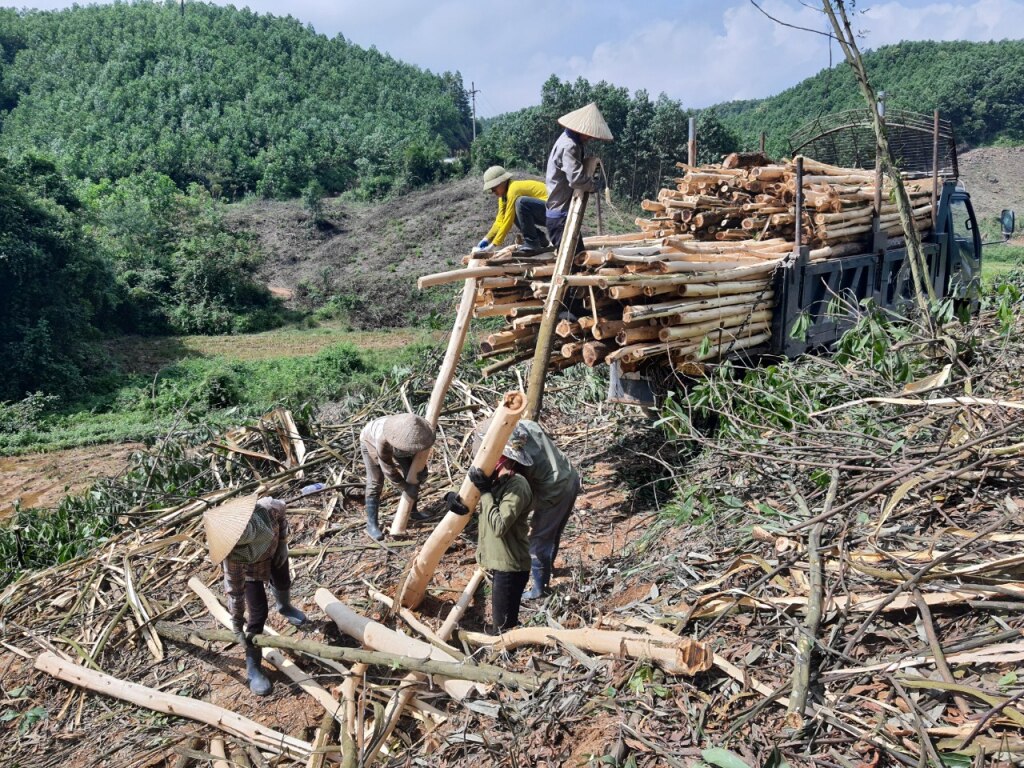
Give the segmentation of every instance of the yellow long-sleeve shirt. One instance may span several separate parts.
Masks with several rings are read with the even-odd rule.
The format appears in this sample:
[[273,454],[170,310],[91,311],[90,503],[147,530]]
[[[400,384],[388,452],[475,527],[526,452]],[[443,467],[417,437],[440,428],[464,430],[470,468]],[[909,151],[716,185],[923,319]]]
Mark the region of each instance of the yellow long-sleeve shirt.
[[520,197],[532,197],[543,201],[547,201],[547,189],[544,182],[532,180],[514,180],[509,182],[508,189],[505,196],[498,199],[498,210],[496,218],[485,239],[495,246],[501,246],[513,225],[515,217],[515,202]]

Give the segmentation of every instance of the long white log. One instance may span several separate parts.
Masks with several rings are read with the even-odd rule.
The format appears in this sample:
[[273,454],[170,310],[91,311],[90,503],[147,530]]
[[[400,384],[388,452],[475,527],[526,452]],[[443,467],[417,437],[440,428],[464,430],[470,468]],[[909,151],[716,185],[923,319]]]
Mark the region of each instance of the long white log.
[[[441,558],[469,521],[470,515],[461,516],[449,511],[435,528],[414,559],[402,588],[398,601],[406,607],[415,608],[422,602],[428,585]],[[472,465],[481,469],[487,474],[491,474],[512,431],[526,408],[526,397],[520,392],[510,392],[505,395],[501,404],[497,409]],[[472,513],[479,501],[480,492],[466,476],[460,488],[459,497]]]
[[[328,590],[321,588],[315,593],[315,600],[320,607],[335,623],[342,632],[354,638],[369,649],[405,656],[416,659],[458,663],[458,659],[431,644],[397,632],[377,622],[360,615],[341,602]],[[445,678],[442,683],[446,692],[458,701],[462,701],[475,687],[472,682]]]
[[[443,404],[464,346],[473,311],[477,282],[475,278],[470,277],[465,280],[462,295],[442,365],[435,380],[425,417],[428,423],[436,430]],[[391,535],[398,535],[406,532],[414,500],[403,491],[390,528]],[[417,477],[421,470],[427,465],[432,449],[416,454],[411,464],[406,481],[412,483],[417,482]],[[486,263],[482,260],[470,260],[467,271],[479,268]]]
[[463,633],[462,637],[471,644],[479,646],[488,646],[507,651],[526,645],[555,647],[559,642],[566,642],[585,650],[617,657],[651,661],[672,674],[691,676],[711,668],[713,660],[711,648],[704,643],[681,637],[672,639],[619,631],[588,628],[556,630],[544,627],[520,627],[495,636],[478,633]]
[[186,697],[165,693],[140,684],[129,682],[64,660],[51,652],[45,652],[36,657],[35,668],[63,681],[158,712],[186,718],[209,725],[233,736],[254,744],[260,749],[302,760],[307,760],[312,748],[309,743],[269,728],[220,706]]

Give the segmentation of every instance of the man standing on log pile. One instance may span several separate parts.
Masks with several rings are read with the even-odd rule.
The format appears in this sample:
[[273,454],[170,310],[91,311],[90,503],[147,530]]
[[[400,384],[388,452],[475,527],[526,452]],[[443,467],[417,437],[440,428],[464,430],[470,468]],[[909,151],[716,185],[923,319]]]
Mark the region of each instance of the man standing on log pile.
[[418,513],[416,506],[420,486],[427,478],[428,471],[425,466],[415,479],[410,479],[408,475],[413,458],[433,445],[435,440],[434,430],[426,420],[413,414],[397,414],[378,418],[368,423],[360,433],[360,447],[366,470],[365,501],[368,535],[377,542],[385,537],[379,526],[379,514],[380,496],[385,476],[413,499],[412,520],[426,519]]
[[[529,550],[530,554],[532,583],[531,589],[523,594],[523,599],[537,599],[546,594],[563,531],[572,512],[581,486],[580,476],[564,454],[538,424],[532,420],[521,419],[510,436],[507,447],[526,460],[519,462],[518,471],[526,478],[533,495],[533,513],[530,523]],[[469,478],[482,493],[490,492],[491,479],[478,470],[471,469]],[[485,421],[476,432],[479,440],[485,434],[490,421]]]
[[[591,104],[562,116],[557,122],[565,129],[556,141],[549,155],[546,170],[547,204],[546,221],[548,233],[555,248],[560,245],[574,189],[593,193],[596,189],[596,184],[592,174],[587,173],[584,164],[584,144],[594,139],[608,141],[613,140],[613,135],[595,103]],[[582,250],[582,235],[575,250]]]
[[258,498],[252,495],[209,509],[204,515],[204,524],[211,562],[222,566],[225,589],[234,632],[238,641],[245,649],[247,679],[252,693],[262,696],[269,695],[273,686],[262,670],[262,650],[251,641],[263,632],[268,613],[268,603],[264,584],[269,580],[278,612],[293,625],[300,626],[308,620],[305,614],[290,603],[291,581],[287,537],[288,532],[285,502],[271,497]]
[[489,231],[473,250],[473,254],[488,253],[501,246],[514,224],[523,235],[523,244],[513,252],[517,256],[531,256],[551,250],[547,235],[538,228],[546,227],[546,209],[547,189],[543,182],[532,180],[512,180],[512,175],[501,166],[492,166],[485,171],[483,186],[485,191],[491,191],[498,199],[498,209],[496,218]]

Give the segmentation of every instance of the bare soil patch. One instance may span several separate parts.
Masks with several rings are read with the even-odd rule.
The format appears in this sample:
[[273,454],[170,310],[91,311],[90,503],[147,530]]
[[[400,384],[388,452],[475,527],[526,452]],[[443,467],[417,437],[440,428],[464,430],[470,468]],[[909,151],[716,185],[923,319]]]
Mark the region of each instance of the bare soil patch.
[[25,508],[54,506],[66,495],[85,491],[96,479],[118,475],[127,467],[130,455],[144,446],[137,443],[125,443],[94,446],[12,457],[0,458],[0,520],[13,513],[15,501]]
[[[1015,210],[1019,216],[1024,216],[1024,147],[984,147],[965,152],[958,157],[961,177],[971,197],[973,206],[979,219],[990,219],[999,216],[1001,210],[1007,208]],[[1018,219],[1018,233],[1024,222]]]

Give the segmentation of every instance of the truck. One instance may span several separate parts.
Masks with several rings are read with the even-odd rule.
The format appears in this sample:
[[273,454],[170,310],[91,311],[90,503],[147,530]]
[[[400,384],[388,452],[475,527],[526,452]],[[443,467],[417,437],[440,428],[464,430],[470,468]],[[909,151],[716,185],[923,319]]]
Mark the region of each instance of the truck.
[[[876,215],[872,233],[862,253],[812,262],[807,248],[798,242],[791,259],[774,276],[775,305],[769,342],[765,348],[746,351],[744,357],[794,357],[811,352],[827,352],[856,321],[856,310],[866,298],[882,309],[902,316],[914,297],[905,241],[888,238],[880,229]],[[960,179],[953,128],[947,120],[903,111],[890,111],[886,116],[891,151],[903,173],[913,178],[932,178],[934,227],[922,237],[926,274],[937,298],[953,300],[961,310],[976,311],[979,306],[981,263],[984,244],[969,193]],[[854,110],[818,118],[797,131],[788,139],[792,157],[803,155],[833,165],[873,169],[881,176],[870,115],[866,110]],[[647,406],[654,405],[664,387],[653,372],[625,374],[613,364],[609,384],[609,401]],[[1015,211],[1003,209],[1000,219],[1003,242],[1015,233]],[[796,220],[802,218],[797,199]]]

